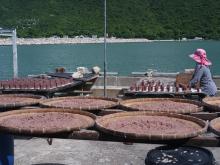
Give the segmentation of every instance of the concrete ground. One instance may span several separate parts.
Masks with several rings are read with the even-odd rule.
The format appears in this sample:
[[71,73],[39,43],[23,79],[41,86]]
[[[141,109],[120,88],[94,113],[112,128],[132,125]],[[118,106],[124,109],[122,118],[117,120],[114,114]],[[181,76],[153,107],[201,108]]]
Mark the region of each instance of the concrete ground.
[[[52,145],[48,145],[46,139],[38,138],[34,138],[30,139],[15,139],[15,165],[145,165],[144,161],[147,154],[149,150],[153,149],[160,145],[150,144],[138,144],[126,145],[122,143],[116,142],[85,141],[81,140],[65,139],[53,139]],[[219,165],[220,159],[220,147],[210,147],[206,149],[208,149],[212,152]]]

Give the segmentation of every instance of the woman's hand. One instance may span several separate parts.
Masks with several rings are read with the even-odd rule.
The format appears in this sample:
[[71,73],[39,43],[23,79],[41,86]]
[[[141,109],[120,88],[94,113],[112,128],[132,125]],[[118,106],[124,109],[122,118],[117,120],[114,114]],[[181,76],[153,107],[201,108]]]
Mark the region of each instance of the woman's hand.
[[187,85],[180,83],[179,82],[179,87],[180,87],[185,91],[187,89]]

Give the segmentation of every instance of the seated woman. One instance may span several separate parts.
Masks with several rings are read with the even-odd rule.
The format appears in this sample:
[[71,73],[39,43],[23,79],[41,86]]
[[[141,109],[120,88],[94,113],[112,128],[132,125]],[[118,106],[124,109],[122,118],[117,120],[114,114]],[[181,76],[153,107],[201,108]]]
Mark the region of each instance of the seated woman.
[[197,49],[194,53],[189,56],[196,62],[195,70],[192,78],[189,84],[189,87],[193,87],[198,83],[199,83],[201,88],[202,92],[209,96],[213,96],[217,93],[217,89],[216,85],[213,80],[212,77],[209,67],[211,65],[212,65],[211,61],[208,60],[206,55],[206,51],[203,49]]

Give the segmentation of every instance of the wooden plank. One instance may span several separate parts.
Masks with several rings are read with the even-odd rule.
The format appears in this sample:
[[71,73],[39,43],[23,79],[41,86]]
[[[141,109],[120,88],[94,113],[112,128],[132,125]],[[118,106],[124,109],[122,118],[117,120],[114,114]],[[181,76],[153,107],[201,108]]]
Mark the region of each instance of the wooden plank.
[[102,109],[98,114],[99,116],[103,116],[106,115],[120,112],[124,112],[124,110],[120,109]]
[[220,116],[220,112],[212,112],[214,113],[206,112],[198,112],[196,113],[192,113],[190,114],[191,116],[199,118],[203,120],[211,120]]
[[79,90],[75,90],[72,92],[76,93],[83,94],[92,94],[92,91]]
[[67,138],[69,139],[73,139],[88,140],[98,140],[99,138],[99,132],[98,132],[94,130],[81,130],[79,131],[74,131],[70,134],[69,134]]
[[212,133],[207,133],[203,135],[198,136],[193,138],[186,139],[168,140],[162,140],[158,141],[150,140],[152,141],[143,139],[142,140],[134,139],[136,140],[122,138],[106,134],[102,133],[100,133],[100,137],[99,140],[101,141],[105,141],[122,142],[127,144],[138,143],[155,144],[161,144],[178,145],[184,145],[182,144],[191,145],[209,147],[220,147],[220,137]]
[[188,145],[193,145],[207,147],[220,147],[220,137],[207,137],[200,136],[193,138],[189,139],[186,143]]

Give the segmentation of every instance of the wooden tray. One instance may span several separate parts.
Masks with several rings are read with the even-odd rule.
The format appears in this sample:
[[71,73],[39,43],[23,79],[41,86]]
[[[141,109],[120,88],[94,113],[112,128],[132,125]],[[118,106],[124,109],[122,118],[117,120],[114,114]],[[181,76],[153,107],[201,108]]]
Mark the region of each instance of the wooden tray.
[[[200,119],[193,117],[185,115],[166,113],[157,113],[144,111],[140,112],[141,111],[137,112],[122,112],[104,116],[100,118],[96,119],[96,128],[101,131],[107,134],[108,134],[125,139],[140,140],[150,140],[154,141],[161,140],[165,140],[184,139],[194,137],[206,132],[208,125],[208,123]],[[151,117],[161,118],[165,117],[169,119],[170,124],[172,124],[175,128],[175,124],[170,121],[180,120],[182,123],[181,127],[182,126],[186,125],[184,124],[191,125],[196,125],[195,129],[194,131],[182,132],[182,130],[178,130],[178,133],[172,132],[174,133],[163,133],[159,131],[159,133],[153,133],[152,131],[146,130],[141,131],[137,134],[136,131],[141,127],[134,128],[135,132],[128,132],[109,128],[110,124],[115,124],[115,121],[119,121],[123,119],[127,119],[127,123],[130,129],[130,127],[129,122],[133,119],[131,118],[140,117],[146,117],[144,116]],[[136,120],[136,123],[131,123],[136,125],[138,125],[140,120]],[[160,120],[155,121],[155,123],[159,123],[162,121]],[[123,127],[127,124],[125,123],[121,126]],[[162,125],[161,128],[159,126],[158,128],[162,129]],[[169,129],[166,130],[170,131]]]
[[[171,98],[140,98],[138,99],[133,99],[125,100],[120,102],[120,107],[121,105],[123,109],[134,111],[147,111],[173,113],[182,113],[180,114],[192,113],[202,111],[202,105],[200,102],[192,100],[185,99]],[[166,102],[170,101],[175,102],[176,102],[189,104],[195,105],[197,106],[193,108],[189,107],[184,109],[179,110],[174,107],[166,107]],[[155,109],[152,106],[151,108],[147,108],[135,107],[134,105],[148,104],[148,103],[153,105],[154,104],[161,104],[159,103],[163,102],[163,105],[160,106]]]
[[[11,134],[21,135],[36,136],[43,136],[56,135],[70,132],[88,128],[93,126],[95,122],[95,117],[94,115],[87,112],[77,110],[59,109],[49,108],[41,109],[40,108],[36,109],[22,110],[16,111],[18,110],[0,113],[0,131],[5,132]],[[70,121],[67,123],[63,122],[65,121]],[[73,122],[73,124],[69,123]]]
[[[118,105],[118,100],[113,98],[101,97],[94,97],[88,96],[84,97],[80,96],[75,96],[77,97],[59,97],[46,100],[41,102],[40,104],[44,107],[62,108],[76,109],[89,111],[110,108],[114,107]],[[66,105],[65,102],[68,102],[73,105]],[[93,102],[91,101],[97,101],[97,103],[100,102],[100,104],[96,104]],[[77,101],[81,103],[74,103],[72,102]],[[104,104],[101,104],[102,103]]]
[[209,125],[210,130],[217,135],[220,136],[220,117],[219,117],[217,118],[216,118],[212,120],[211,121]]
[[207,109],[211,111],[215,111],[220,112],[220,97],[207,97],[202,100],[203,104]]
[[[10,109],[14,109],[26,106],[35,105],[39,104],[41,98],[43,98],[43,96],[27,94],[3,94],[1,95],[0,96],[0,109],[8,110]],[[4,101],[5,99],[5,103]]]

